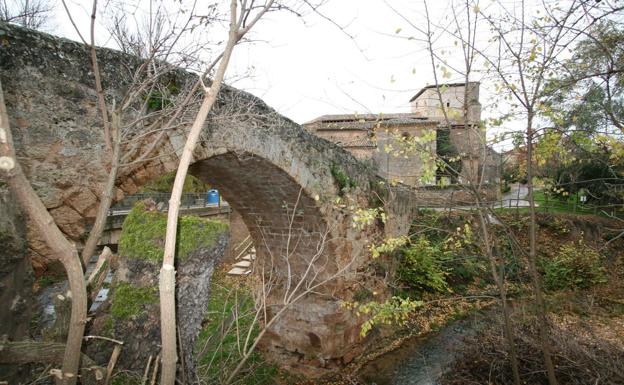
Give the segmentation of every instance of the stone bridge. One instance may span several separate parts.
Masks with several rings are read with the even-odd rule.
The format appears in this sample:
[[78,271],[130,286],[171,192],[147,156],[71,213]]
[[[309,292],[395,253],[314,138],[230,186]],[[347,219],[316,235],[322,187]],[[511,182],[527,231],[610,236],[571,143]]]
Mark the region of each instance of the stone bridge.
[[[277,113],[258,98],[230,87],[225,87],[203,131],[190,172],[219,189],[231,206],[240,213],[254,240],[258,255],[280,280],[279,294],[272,295],[273,309],[279,308],[283,291],[303,277],[307,284],[325,279],[344,269],[344,273],[300,300],[271,328],[263,345],[283,364],[296,369],[315,367],[336,367],[349,361],[357,350],[360,321],[340,307],[339,300],[351,300],[353,292],[361,285],[358,269],[368,263],[370,243],[386,235],[406,233],[412,202],[409,194],[401,190],[389,191],[373,171],[336,145],[319,138]],[[92,220],[107,174],[107,164],[87,50],[81,44],[0,23],[0,73],[19,159],[35,189],[64,233],[79,244]],[[168,134],[159,146],[155,157],[129,172],[125,170],[118,178],[115,200],[134,193],[148,181],[176,169],[178,154],[185,140],[185,127]],[[121,94],[124,82],[120,77],[127,72],[128,57],[112,50],[99,49],[105,89],[111,99]],[[378,196],[387,199],[385,208],[389,218],[385,225],[378,221],[362,230],[352,226],[353,208],[380,207]],[[30,248],[45,257],[45,249],[31,231],[29,236]],[[346,177],[352,187],[345,193],[341,192]],[[304,274],[311,260],[315,261],[311,274]],[[193,75],[185,74],[187,81],[195,81]],[[146,146],[153,137],[145,139]]]

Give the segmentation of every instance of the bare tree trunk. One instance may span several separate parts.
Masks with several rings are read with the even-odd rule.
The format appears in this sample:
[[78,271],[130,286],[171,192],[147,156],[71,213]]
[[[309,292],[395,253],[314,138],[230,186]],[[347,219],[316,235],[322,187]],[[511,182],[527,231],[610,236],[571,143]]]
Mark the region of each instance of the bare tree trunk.
[[496,259],[493,250],[489,237],[489,231],[481,208],[477,201],[478,206],[477,210],[479,215],[480,224],[484,240],[484,246],[490,265],[492,275],[498,287],[501,305],[503,313],[504,323],[504,333],[507,340],[508,348],[509,351],[515,385],[520,385],[521,383],[518,365],[517,354],[513,336],[513,329],[511,324],[509,311],[507,303],[506,290],[503,272],[504,272],[504,265],[501,265],[501,273],[498,272]]
[[86,283],[88,292],[88,298],[90,301],[94,301],[102,287],[107,275],[110,270],[110,264],[112,256],[112,252],[109,248],[105,246],[102,252],[99,257],[95,267],[91,274],[88,278]]
[[160,272],[160,282],[159,286],[160,294],[161,320],[161,326],[162,354],[161,362],[162,366],[161,377],[161,384],[173,385],[175,382],[177,355],[176,338],[175,291],[175,270],[172,264],[163,265]]
[[161,330],[162,340],[162,362],[161,385],[173,385],[175,381],[177,354],[176,353],[176,327],[175,304],[175,281],[174,258],[178,217],[183,186],[191,159],[204,123],[219,93],[232,52],[239,38],[236,16],[237,12],[237,0],[232,0],[230,6],[230,19],[229,38],[216,74],[211,86],[207,91],[190,131],[178,166],[169,204],[163,262],[160,279]]
[[95,86],[98,99],[98,105],[102,118],[104,131],[103,133],[107,151],[111,149],[111,145],[110,128],[107,110],[106,102],[101,81],[101,77],[95,44],[95,25],[97,6],[97,0],[93,0],[91,19],[90,36],[90,52],[92,67],[94,74]]
[[[90,232],[84,248],[82,252],[81,257],[85,267],[88,265],[90,259],[96,248],[104,228],[112,200],[112,194],[119,168],[121,136],[118,117],[114,113],[113,118],[113,139],[114,141],[111,156],[111,167],[107,182],[101,195],[94,225]],[[90,44],[86,43],[75,24],[74,27],[76,31],[85,44],[89,46],[90,56],[94,78],[99,110],[101,114],[103,129],[104,142],[106,150],[111,150],[111,123],[109,120],[107,107],[103,89],[101,82],[101,76],[95,43],[95,25],[97,6],[97,0],[93,0],[91,17],[90,32]],[[66,6],[65,1],[63,4],[73,25],[73,20]]]
[[82,267],[78,253],[74,245],[68,241],[60,230],[25,176],[16,158],[1,83],[0,85],[0,169],[4,178],[15,195],[21,206],[28,215],[32,225],[43,239],[52,252],[51,257],[60,260],[66,270],[70,290],[67,295],[72,299],[72,306],[68,336],[63,361],[61,378],[57,378],[57,383],[71,385],[76,383],[79,364],[81,347],[86,319],[87,305],[86,287]]
[[533,120],[533,113],[529,109],[527,119],[527,182],[530,220],[529,225],[529,256],[528,261],[530,274],[532,279],[533,289],[537,306],[538,326],[540,342],[544,359],[544,363],[547,373],[549,384],[554,385],[558,384],[555,373],[554,365],[552,360],[549,337],[549,325],[546,313],[546,309],[541,286],[540,278],[536,264],[537,253],[536,240],[536,219],[534,195],[532,154],[533,148],[533,130],[532,126]]

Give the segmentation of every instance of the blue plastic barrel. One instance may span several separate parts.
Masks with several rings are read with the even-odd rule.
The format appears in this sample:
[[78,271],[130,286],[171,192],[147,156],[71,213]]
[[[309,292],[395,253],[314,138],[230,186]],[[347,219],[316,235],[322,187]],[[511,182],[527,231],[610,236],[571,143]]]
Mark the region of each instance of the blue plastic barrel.
[[219,194],[218,190],[214,189],[212,189],[207,192],[207,202],[210,206],[210,204],[218,205],[219,203]]

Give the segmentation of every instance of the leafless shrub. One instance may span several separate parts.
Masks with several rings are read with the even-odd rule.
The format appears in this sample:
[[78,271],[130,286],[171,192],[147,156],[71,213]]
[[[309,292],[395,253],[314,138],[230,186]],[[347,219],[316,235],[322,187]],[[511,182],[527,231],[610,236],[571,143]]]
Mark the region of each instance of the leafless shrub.
[[[598,333],[596,326],[581,320],[573,321],[569,319],[551,322],[549,335],[556,375],[560,384],[576,385],[597,384],[624,384],[624,349]],[[499,315],[480,333],[466,339],[466,348],[462,353],[463,358],[455,362],[441,382],[445,385],[486,384],[513,384],[513,378],[504,338],[501,332],[502,319]],[[526,384],[547,384],[548,380],[543,367],[541,351],[536,322],[533,316],[523,316],[515,313],[514,332],[514,339],[517,350],[521,377]]]

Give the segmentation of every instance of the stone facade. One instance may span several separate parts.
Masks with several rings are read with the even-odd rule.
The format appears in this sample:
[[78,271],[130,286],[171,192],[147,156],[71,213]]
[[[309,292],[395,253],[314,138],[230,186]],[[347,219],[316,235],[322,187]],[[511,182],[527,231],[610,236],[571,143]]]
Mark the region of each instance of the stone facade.
[[[413,186],[419,186],[435,184],[435,163],[433,157],[436,152],[435,130],[438,123],[428,120],[413,122],[405,122],[396,125],[380,126],[376,133],[378,150],[374,154],[373,159],[382,177],[392,182],[398,182]],[[414,154],[409,152],[412,145],[417,152]],[[408,148],[404,154],[399,153],[404,146]],[[413,141],[419,138],[426,140],[417,143]],[[431,139],[424,139],[427,135]]]
[[[404,198],[401,203],[391,202],[387,209],[389,218],[385,226],[373,225],[363,231],[353,227],[351,206],[365,208],[372,204],[369,199],[381,180],[372,169],[338,146],[316,136],[276,112],[253,95],[225,86],[201,134],[201,140],[195,151],[190,172],[220,190],[224,197],[240,215],[256,245],[258,260],[270,263],[278,282],[273,302],[277,309],[287,280],[301,278],[312,257],[319,253],[317,279],[323,279],[344,268],[343,274],[300,300],[273,325],[264,346],[284,366],[301,371],[311,367],[337,367],[347,362],[359,345],[359,319],[338,305],[341,299],[350,299],[357,285],[356,270],[369,261],[369,242],[388,234],[404,233],[409,229],[410,194],[396,193]],[[71,239],[79,245],[92,221],[107,173],[108,160],[104,148],[87,48],[81,44],[13,26],[0,23],[0,73],[18,158],[33,186],[61,229]],[[180,145],[186,141],[187,126],[168,133],[150,160],[131,170],[125,169],[118,178],[115,201],[134,193],[147,182],[177,168]],[[98,49],[105,90],[110,99],[122,96],[136,59],[111,50]],[[28,243],[32,252],[45,256],[46,250],[32,230]],[[332,173],[333,165],[352,181],[346,194]],[[193,74],[179,73],[181,88],[197,81]],[[336,205],[336,198],[342,194],[350,206]],[[148,146],[155,138],[147,134],[142,145]],[[187,110],[186,115],[194,116],[195,110]]]
[[[445,178],[450,183],[497,184],[499,169],[494,151],[486,145],[485,130],[480,127],[481,106],[479,100],[479,82],[469,82],[468,87],[463,83],[440,85],[439,89],[433,86],[428,86],[419,91],[410,101],[412,113],[388,114],[369,114],[325,115],[303,124],[308,130],[345,148],[359,158],[371,162],[381,176],[388,180],[401,182],[410,186],[419,188],[442,183]],[[437,173],[437,177],[432,178],[431,172],[433,155],[444,156],[443,148],[452,146],[452,152],[461,158],[458,176],[449,171]],[[433,130],[440,137],[442,129],[447,131],[448,146],[438,146],[439,138],[433,138],[429,143],[420,143],[416,146],[410,146],[409,138],[422,137]],[[446,117],[440,105],[440,95],[445,105]],[[464,101],[467,97],[468,101],[466,115],[464,111]],[[402,148],[408,148],[406,152],[396,151]]]
[[[445,115],[440,105],[440,95],[446,111],[446,115],[453,124],[464,124],[464,105],[466,104],[467,110],[467,120],[468,124],[479,124],[481,117],[481,105],[479,101],[479,92],[480,84],[477,82],[469,82],[466,90],[466,83],[460,83],[442,84],[436,89],[435,85],[427,86],[422,89],[410,99],[411,112],[416,116],[441,121],[445,120]],[[467,96],[468,102],[463,103]]]
[[[338,144],[362,160],[370,163],[384,179],[398,182],[413,186],[431,184],[435,181],[423,180],[424,167],[433,168],[422,157],[415,153],[399,154],[397,153],[415,138],[420,138],[431,133],[439,124],[435,121],[419,118],[411,114],[359,114],[357,115],[326,115],[304,124],[305,128],[318,136]],[[435,136],[418,147],[424,153],[435,154],[436,150]]]
[[[411,110],[416,116],[423,117],[438,121],[440,126],[449,131],[450,143],[461,159],[461,168],[458,178],[460,184],[469,182],[478,185],[489,184],[495,190],[500,178],[499,162],[494,150],[487,145],[486,132],[481,123],[481,105],[479,101],[480,84],[476,82],[460,83],[443,84],[436,88],[434,85],[422,88],[410,101]],[[442,100],[444,112],[440,105],[440,99]]]

